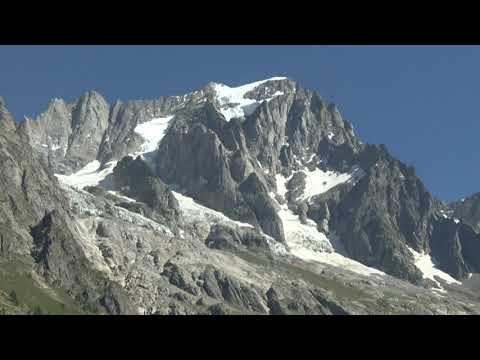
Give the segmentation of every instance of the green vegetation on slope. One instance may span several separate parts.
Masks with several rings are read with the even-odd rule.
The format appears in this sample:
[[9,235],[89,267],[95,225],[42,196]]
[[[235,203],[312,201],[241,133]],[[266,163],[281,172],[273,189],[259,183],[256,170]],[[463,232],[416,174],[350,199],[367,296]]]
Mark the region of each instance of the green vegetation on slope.
[[42,315],[81,314],[83,313],[73,302],[65,292],[60,289],[51,289],[36,279],[32,273],[22,269],[22,266],[0,263],[0,314],[29,314]]

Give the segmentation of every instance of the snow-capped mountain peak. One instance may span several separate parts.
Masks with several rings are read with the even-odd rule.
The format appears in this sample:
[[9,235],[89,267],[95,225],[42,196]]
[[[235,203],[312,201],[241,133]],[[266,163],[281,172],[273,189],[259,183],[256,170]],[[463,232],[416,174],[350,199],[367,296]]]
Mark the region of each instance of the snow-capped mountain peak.
[[266,94],[268,97],[259,98],[249,97],[248,93],[254,90],[265,83],[286,80],[289,78],[283,77],[273,77],[271,78],[235,87],[231,87],[227,85],[219,83],[210,83],[216,95],[216,99],[220,107],[220,111],[228,122],[235,117],[242,117],[250,115],[263,101],[270,101],[273,97],[285,94],[281,91],[276,91],[272,93]]
[[[379,287],[388,282],[389,290],[417,286],[437,286],[449,291],[470,273],[480,270],[476,257],[480,236],[469,227],[478,217],[464,221],[477,202],[465,200],[452,218],[428,191],[412,169],[391,156],[385,147],[360,143],[349,122],[343,119],[337,107],[323,100],[317,92],[302,88],[298,83],[285,77],[274,77],[238,86],[211,83],[199,90],[180,96],[164,96],[157,99],[109,103],[99,94],[91,92],[70,103],[57,98],[36,120],[25,120],[16,130],[43,161],[39,179],[53,193],[47,210],[43,197],[34,195],[45,191],[30,191],[36,175],[32,168],[12,170],[10,158],[21,157],[29,164],[29,156],[18,151],[24,147],[7,146],[6,166],[1,167],[0,179],[18,192],[0,204],[1,210],[13,220],[24,209],[34,208],[39,215],[28,223],[40,225],[34,244],[21,250],[26,254],[36,246],[45,263],[62,265],[62,258],[41,248],[57,241],[44,238],[50,227],[67,222],[63,230],[51,232],[78,244],[106,276],[128,292],[128,298],[143,312],[154,313],[159,309],[171,309],[170,300],[180,304],[183,312],[214,311],[204,300],[261,313],[305,308],[308,313],[320,313],[315,286],[319,283],[351,284],[357,290],[373,289],[366,304],[376,303]],[[308,285],[300,291],[299,304],[279,304],[291,294],[292,280],[298,276]],[[65,210],[54,222],[43,214],[56,208]],[[351,302],[347,309],[361,313],[370,306]],[[67,288],[71,285],[67,280],[54,277],[71,270],[63,267],[52,276]],[[238,279],[254,285],[256,295]],[[169,229],[168,234],[159,231],[155,223]],[[47,172],[56,174],[62,189]],[[333,272],[334,276],[325,275],[322,269]],[[149,289],[160,289],[154,295]]]

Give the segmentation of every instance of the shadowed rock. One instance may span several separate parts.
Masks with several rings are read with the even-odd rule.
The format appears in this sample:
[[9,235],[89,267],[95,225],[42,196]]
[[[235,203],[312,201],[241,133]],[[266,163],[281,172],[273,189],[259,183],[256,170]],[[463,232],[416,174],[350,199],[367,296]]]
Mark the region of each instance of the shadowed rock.
[[157,215],[162,218],[164,222],[175,227],[177,223],[181,222],[181,212],[177,201],[173,194],[165,184],[157,177],[153,173],[147,164],[139,156],[135,160],[131,157],[124,157],[113,170],[113,181],[115,188],[122,192],[126,196],[133,198],[140,202],[144,203],[154,212],[153,216]]

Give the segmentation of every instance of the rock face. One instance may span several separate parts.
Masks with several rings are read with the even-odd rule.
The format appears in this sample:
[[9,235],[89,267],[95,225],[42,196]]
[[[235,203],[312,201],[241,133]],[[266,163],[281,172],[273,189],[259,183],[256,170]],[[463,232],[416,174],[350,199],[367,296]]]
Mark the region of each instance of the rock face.
[[279,170],[279,165],[291,171],[297,164],[295,157],[299,159],[317,152],[323,140],[338,146],[344,144],[354,152],[358,150],[360,145],[354,134],[351,125],[343,119],[335,105],[324,102],[318,93],[303,89],[295,83],[287,81],[287,85],[296,86],[283,96],[279,96],[267,103],[263,103],[244,123],[245,136],[249,150],[258,159],[260,163],[274,173]]
[[478,255],[480,250],[480,235],[474,231],[472,227],[466,224],[442,218],[437,222],[432,235],[432,251],[440,261],[440,265],[443,270],[456,278],[461,279],[467,278],[469,273],[478,273],[480,270],[480,263]]
[[226,226],[220,224],[216,224],[210,228],[210,231],[206,240],[206,243],[208,247],[216,249],[234,249],[238,247],[238,245],[243,245],[251,249],[261,249],[266,251],[270,250],[268,243],[265,238],[252,229],[248,228],[234,228]]
[[[414,253],[429,256],[436,269],[461,280],[480,270],[480,237],[476,195],[448,206],[432,196],[412,169],[390,155],[385,146],[362,144],[349,121],[343,119],[338,107],[289,79],[275,78],[234,88],[214,83],[189,94],[142,101],[116,101],[111,105],[94,90],[71,102],[55,98],[38,118],[16,124],[0,98],[0,189],[0,259],[0,275],[5,264],[21,264],[49,289],[65,292],[68,299],[85,312],[116,314],[306,314],[429,313],[474,313],[480,311],[478,299],[470,290],[430,278],[420,269]],[[54,173],[87,178],[89,186],[79,189],[58,181]],[[340,252],[343,263],[315,262],[324,252]],[[384,272],[373,275],[345,267],[353,261]],[[430,288],[441,288],[449,293],[445,300]],[[84,166],[95,161],[101,166],[96,170]],[[151,130],[152,134],[138,131],[140,125]]]
[[16,127],[14,120],[12,116],[9,112],[6,106],[4,99],[0,96],[0,128],[3,132],[7,132],[14,131]]
[[282,171],[288,174],[300,166],[298,159],[315,154],[322,137],[333,143],[349,147],[352,153],[357,152],[360,146],[349,123],[342,119],[336,107],[327,104],[321,100],[318,94],[301,89],[295,82],[287,79],[279,81],[267,81],[246,94],[248,98],[260,100],[278,91],[282,94],[267,101],[263,101],[244,119],[238,118],[226,119],[215,101],[202,104],[176,113],[173,122],[159,147],[157,154],[157,175],[167,183],[176,185],[187,191],[188,195],[209,207],[222,212],[234,219],[251,223],[280,242],[285,242],[283,227],[270,194],[275,188],[275,174]]
[[29,227],[38,223],[43,217],[46,211],[51,211],[65,202],[64,194],[55,186],[56,179],[48,170],[46,164],[41,160],[16,131],[15,124],[10,114],[4,106],[0,104],[0,124],[2,128],[0,134],[0,165],[1,169],[0,180],[0,186],[2,190],[0,195],[1,211],[0,228],[9,235],[4,235],[2,243],[2,253],[8,256],[9,250],[18,247],[23,248],[22,252],[28,253],[28,239]]
[[316,199],[314,204],[309,210],[309,215],[320,223],[324,220],[328,220],[328,228],[333,229],[342,240],[348,254],[361,262],[381,269],[395,276],[407,279],[414,282],[421,279],[421,274],[412,263],[412,258],[407,246],[419,251],[430,251],[429,243],[433,226],[432,222],[439,209],[439,202],[430,195],[424,186],[411,169],[389,155],[384,147],[366,146],[352,161],[364,167],[365,175],[355,186],[347,185],[326,192]]
[[[58,182],[42,159],[30,146],[23,133],[18,133],[12,126],[11,115],[2,107],[0,123],[8,125],[8,131],[0,131],[0,186],[2,190],[0,197],[0,263],[6,262],[10,267],[34,270],[53,288],[60,288],[84,307],[94,312],[110,312],[100,303],[100,297],[105,296],[105,286],[112,286],[103,274],[93,271],[80,248],[80,236],[69,208],[67,199],[63,191],[58,187]],[[109,294],[110,298],[120,304],[123,310],[128,309],[129,303]],[[123,290],[119,289],[115,292],[121,295]]]
[[153,213],[148,217],[152,217],[159,222],[166,224],[173,228],[178,228],[178,223],[182,221],[178,202],[167,186],[157,177],[153,173],[147,164],[139,156],[135,159],[127,156],[122,159],[113,170],[113,181],[115,188],[128,197],[133,198],[147,205],[146,212]]
[[451,215],[455,218],[461,219],[463,223],[470,225],[478,234],[480,231],[480,193],[477,193],[458,201],[449,204]]
[[96,158],[109,120],[109,105],[99,93],[91,91],[86,93],[76,101],[68,103],[60,99],[55,99],[50,102],[46,111],[35,120],[27,119],[20,124],[20,131],[28,135],[32,144],[47,160],[56,173],[69,173],[79,169],[89,162]]
[[203,283],[203,289],[208,296],[218,300],[224,301],[231,305],[246,309],[250,311],[263,313],[265,312],[265,308],[262,303],[261,296],[250,286],[248,286],[228,276],[223,272],[213,268],[207,267],[201,276]]
[[134,313],[134,308],[122,288],[106,279],[104,275],[92,269],[82,250],[79,242],[75,239],[78,235],[70,227],[69,222],[55,211],[46,214],[39,224],[31,228],[31,235],[33,239],[33,244],[31,255],[37,267],[37,272],[45,278],[47,282],[55,286],[59,285],[73,295],[79,303],[94,311],[105,311],[110,314]]
[[288,289],[285,294],[285,289],[280,290],[275,284],[267,291],[268,304],[271,315],[347,315],[350,313],[334,302],[328,293],[320,289],[309,289],[304,284],[294,283]]

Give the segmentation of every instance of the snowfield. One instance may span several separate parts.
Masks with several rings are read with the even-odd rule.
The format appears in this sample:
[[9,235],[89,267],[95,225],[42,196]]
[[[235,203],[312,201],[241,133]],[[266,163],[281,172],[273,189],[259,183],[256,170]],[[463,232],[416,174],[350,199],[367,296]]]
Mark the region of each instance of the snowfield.
[[461,283],[448,274],[438,269],[432,258],[428,254],[424,253],[420,253],[411,248],[407,246],[408,250],[411,252],[414,257],[415,265],[422,273],[424,278],[430,279],[436,282],[440,286],[439,282],[433,277],[437,276],[442,279],[449,283],[461,284]]
[[113,172],[113,170],[117,163],[117,161],[112,161],[107,163],[105,169],[100,169],[101,165],[98,160],[94,160],[86,165],[81,169],[75,173],[70,175],[65,175],[55,174],[56,177],[63,183],[78,189],[82,189],[87,186],[98,186],[99,183],[104,180],[107,176]]
[[[286,204],[282,205],[277,203],[280,209],[278,213],[283,225],[286,242],[292,255],[306,261],[311,261],[334,266],[364,275],[386,275],[381,271],[368,267],[356,261],[342,255],[337,251],[341,250],[341,244],[339,239],[329,238],[323,233],[318,230],[316,224],[313,220],[307,219],[307,224],[302,224],[298,216],[291,211]],[[321,183],[314,187],[314,182],[310,180],[310,192],[316,195],[326,191],[330,188],[342,182],[340,179],[346,181],[351,179],[351,175],[343,177],[335,176],[333,181],[330,181],[330,187]],[[277,193],[284,197],[287,191],[286,184],[288,180],[283,176],[277,173],[276,177]],[[274,193],[270,193],[271,198],[276,202]],[[314,175],[313,178],[318,179],[319,175]],[[323,172],[322,176],[327,173]]]
[[[118,161],[109,161],[104,169],[100,169],[101,165],[98,160],[94,160],[75,173],[70,175],[55,174],[56,177],[63,183],[82,190],[85,186],[96,186],[110,174],[111,174]],[[156,150],[160,141],[163,139],[170,123],[174,116],[168,116],[166,117],[156,118],[136,126],[134,132],[140,135],[145,141],[142,145],[140,151],[128,155],[134,157],[152,152]]]
[[278,213],[283,225],[285,237],[292,254],[301,253],[306,248],[307,248],[315,252],[333,252],[334,250],[332,245],[327,237],[322,233],[317,230],[316,222],[308,219],[306,224],[302,224],[297,216],[292,211],[288,209],[287,205],[282,205],[280,210]]
[[301,259],[307,261],[312,261],[325,264],[347,270],[363,275],[369,276],[374,275],[386,275],[385,273],[377,269],[366,266],[361,263],[344,256],[336,252],[329,253],[313,251],[307,248],[299,248],[291,252],[292,254]]
[[[216,223],[225,223],[234,226],[254,228],[251,224],[241,222],[231,219],[222,213],[199,204],[194,199],[173,191],[172,192],[179,203],[181,209],[187,221],[194,222],[205,222],[209,224]],[[283,244],[278,242],[274,239],[260,231],[261,234],[266,238],[268,245],[273,253],[280,256],[284,256],[288,254],[288,252]]]
[[134,132],[140,135],[145,141],[141,148],[141,150],[134,155],[138,155],[146,153],[155,151],[157,149],[160,142],[165,135],[169,125],[174,116],[172,115],[166,117],[154,118],[151,120],[144,123],[140,124],[135,127]]
[[[318,168],[314,169],[316,170],[310,171],[307,169],[299,170],[306,175],[305,182],[305,188],[303,193],[297,200],[308,200],[314,196],[324,193],[336,186],[343,183],[350,182],[356,183],[364,174],[363,170],[359,168],[354,168],[351,173],[340,173],[332,171],[324,171]],[[283,196],[287,193],[286,185],[296,172],[287,178],[280,174],[276,175],[277,192]]]
[[174,191],[172,192],[179,203],[180,207],[187,219],[187,220],[196,222],[199,221],[210,223],[224,222],[236,225],[236,226],[254,228],[251,224],[241,222],[233,220],[229,218],[222,213],[199,204],[193,198],[186,196]]
[[107,192],[125,201],[130,203],[135,202],[136,202],[136,200],[125,196],[121,194],[117,191],[113,191],[111,190]]
[[[269,81],[277,81],[287,79],[284,77],[275,77],[237,87],[230,87],[226,85],[214,83],[214,89],[217,95],[216,98],[221,107],[220,111],[227,121],[229,121],[233,118],[238,117],[243,117],[252,114],[255,110],[262,102],[252,99],[246,98],[245,95],[259,86]],[[268,102],[275,97],[283,94],[283,92],[277,91],[270,98],[263,100]]]
[[362,176],[363,172],[361,169],[357,168],[352,171],[352,173],[339,173],[332,171],[327,171],[325,172],[318,168],[313,171],[303,171],[307,175],[305,181],[305,189],[303,194],[300,198],[300,200],[306,200],[316,195],[323,193],[340,184],[344,183],[348,181],[355,180]]

